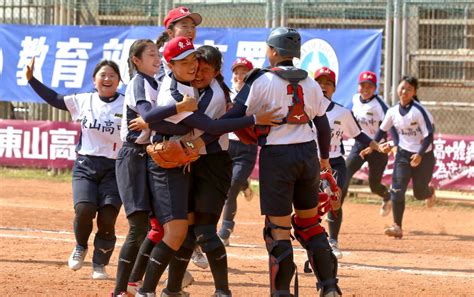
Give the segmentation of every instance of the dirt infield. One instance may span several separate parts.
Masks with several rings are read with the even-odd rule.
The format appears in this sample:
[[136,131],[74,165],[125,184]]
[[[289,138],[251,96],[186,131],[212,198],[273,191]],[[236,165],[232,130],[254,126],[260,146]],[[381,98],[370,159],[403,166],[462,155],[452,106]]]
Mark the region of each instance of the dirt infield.
[[[416,205],[407,206],[404,223],[404,239],[398,240],[388,238],[382,234],[383,226],[390,224],[390,218],[383,218],[378,215],[378,205],[360,204],[348,200],[344,208],[345,215],[339,244],[345,255],[339,266],[339,283],[345,296],[474,296],[474,221],[472,208],[447,206],[429,209]],[[100,281],[91,281],[91,251],[86,258],[86,266],[75,272],[67,268],[67,259],[74,245],[72,226],[73,213],[70,183],[1,178],[0,183],[0,284],[3,289],[2,296],[108,296],[114,285],[114,280]],[[259,214],[258,198],[248,202],[240,198],[236,229],[228,249],[231,288],[235,296],[268,296],[267,254],[261,239],[262,218]],[[197,281],[186,290],[193,296],[209,296],[213,293],[212,276],[208,270],[202,270],[190,264],[190,270]],[[300,273],[300,296],[318,296],[314,288],[314,276],[301,272],[306,255],[295,241],[295,257]],[[115,276],[118,251],[127,229],[127,223],[122,212],[117,225],[119,241],[107,271]]]

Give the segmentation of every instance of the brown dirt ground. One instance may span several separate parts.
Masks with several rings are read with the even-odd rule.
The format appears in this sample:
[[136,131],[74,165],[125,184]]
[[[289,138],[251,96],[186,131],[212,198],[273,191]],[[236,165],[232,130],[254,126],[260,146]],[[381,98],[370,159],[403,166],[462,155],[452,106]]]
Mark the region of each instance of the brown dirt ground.
[[[390,218],[381,218],[378,213],[378,205],[356,203],[350,200],[344,206],[345,217],[340,240],[340,246],[344,252],[344,257],[339,264],[339,284],[345,296],[474,296],[474,223],[472,207],[445,206],[428,209],[416,204],[408,205],[405,213],[404,228],[404,238],[400,240],[391,239],[382,234],[383,227],[390,224]],[[0,182],[0,284],[3,289],[2,296],[108,296],[114,285],[114,280],[100,281],[91,280],[90,252],[86,259],[86,266],[75,272],[67,268],[67,259],[74,245],[74,238],[71,225],[73,214],[70,182],[61,182],[9,179],[1,177]],[[258,197],[249,202],[240,197],[236,229],[231,240],[231,246],[227,249],[230,269],[229,275],[231,288],[235,296],[268,296],[267,254],[261,239],[262,218],[259,213]],[[200,269],[190,263],[190,269],[196,281],[188,290],[192,296],[210,296],[213,292],[213,281],[209,271]],[[314,286],[315,280],[312,275],[301,273],[306,254],[299,247],[295,241],[295,257],[300,273],[300,296],[317,296]],[[118,246],[122,243],[127,230],[126,217],[121,213],[117,224]],[[119,246],[114,253],[108,271],[111,275],[115,275]]]

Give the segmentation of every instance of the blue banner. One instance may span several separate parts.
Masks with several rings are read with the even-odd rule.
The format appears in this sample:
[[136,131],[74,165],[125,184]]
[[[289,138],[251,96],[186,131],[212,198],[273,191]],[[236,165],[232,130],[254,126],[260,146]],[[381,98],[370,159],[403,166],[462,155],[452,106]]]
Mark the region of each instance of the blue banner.
[[[44,26],[0,25],[0,101],[43,102],[28,85],[24,75],[26,66],[32,57],[36,57],[34,76],[60,94],[69,94],[89,91],[93,89],[92,70],[101,59],[111,59],[119,63],[124,82],[120,87],[124,90],[124,85],[129,81],[127,61],[129,48],[135,39],[148,38],[153,40],[162,33],[163,27],[67,26]],[[302,58],[294,61],[296,65],[306,70],[312,75],[316,69],[326,66],[335,71],[337,76],[337,89],[333,99],[346,106],[350,106],[352,95],[357,92],[358,73],[369,69],[380,75],[382,30],[333,30],[299,29],[302,39]],[[199,28],[197,32],[196,47],[203,44],[217,46],[224,55],[223,73],[229,86],[231,77],[230,65],[238,57],[245,57],[252,61],[255,67],[264,67],[269,65],[265,57],[266,49],[265,40],[271,29],[257,28]]]

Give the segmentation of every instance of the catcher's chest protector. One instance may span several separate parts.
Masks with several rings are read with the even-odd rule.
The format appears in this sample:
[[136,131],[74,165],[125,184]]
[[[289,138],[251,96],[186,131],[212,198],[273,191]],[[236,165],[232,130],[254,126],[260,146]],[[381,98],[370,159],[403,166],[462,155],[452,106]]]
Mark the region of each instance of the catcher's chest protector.
[[289,108],[288,113],[284,119],[284,123],[291,124],[306,124],[310,122],[310,118],[309,117],[304,110],[303,91],[302,87],[298,83],[302,80],[307,79],[308,73],[304,70],[295,68],[287,69],[283,69],[276,67],[268,70],[283,79],[291,83],[287,85],[287,93],[288,95],[292,94],[292,104]]

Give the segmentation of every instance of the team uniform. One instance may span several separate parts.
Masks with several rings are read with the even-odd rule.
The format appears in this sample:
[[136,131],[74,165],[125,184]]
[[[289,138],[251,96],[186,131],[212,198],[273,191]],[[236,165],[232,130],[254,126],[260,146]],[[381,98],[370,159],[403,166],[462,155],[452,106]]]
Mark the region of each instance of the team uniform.
[[[380,139],[382,134],[394,126],[399,136],[398,149],[396,154],[392,179],[392,186],[390,192],[390,198],[393,204],[393,208],[394,222],[401,228],[405,204],[405,194],[410,179],[412,179],[414,195],[416,199],[422,200],[430,198],[433,193],[433,189],[429,187],[433,172],[435,163],[433,151],[432,137],[434,132],[433,119],[431,114],[418,102],[413,101],[404,107],[398,104],[390,108],[387,113],[385,118],[380,126],[380,130],[376,135],[375,140]],[[410,163],[412,155],[419,153],[422,157],[422,162],[416,167],[411,167]]]
[[149,224],[149,213],[151,209],[147,176],[147,159],[146,146],[150,143],[151,129],[146,129],[139,131],[133,131],[128,128],[130,121],[140,116],[138,105],[141,101],[145,101],[149,102],[150,106],[155,106],[159,85],[155,79],[143,73],[138,72],[130,81],[125,92],[125,101],[123,107],[121,138],[123,145],[118,155],[116,163],[116,173],[120,195],[129,224],[129,232],[120,252],[117,271],[115,294],[119,294],[127,290],[127,283],[141,244],[145,238]]
[[[352,177],[361,167],[367,160],[369,167],[369,183],[371,191],[382,197],[385,202],[390,199],[387,187],[381,184],[382,176],[388,161],[387,155],[377,151],[373,152],[363,160],[358,154],[367,146],[356,140],[349,155],[346,160],[347,174],[347,181],[344,190],[346,194]],[[363,100],[358,93],[352,98],[352,111],[359,124],[362,129],[369,137],[373,139],[388,109],[388,107],[382,99],[376,94],[371,100]],[[393,132],[392,137],[396,138]],[[385,140],[385,135],[382,140]]]
[[[330,164],[338,186],[341,190],[345,188],[347,172],[344,157],[344,152],[343,137],[354,138],[366,147],[368,146],[371,140],[362,130],[351,112],[342,106],[334,102],[331,102],[326,112],[331,130],[331,139],[329,157]],[[337,252],[336,256],[342,257],[337,245],[338,236],[342,222],[342,214],[343,216],[342,206],[346,193],[341,193],[341,207],[336,211],[328,213],[329,238],[329,242],[333,250],[336,248]]]
[[92,260],[94,269],[92,278],[103,278],[108,277],[103,269],[108,264],[114,248],[116,240],[115,231],[115,222],[122,203],[118,192],[115,170],[115,164],[118,152],[122,145],[120,134],[124,96],[117,93],[114,97],[102,98],[95,92],[70,95],[62,97],[33,78],[29,81],[33,88],[42,98],[55,107],[69,111],[73,120],[80,122],[81,134],[76,150],[78,155],[75,161],[72,174],[73,197],[75,212],[74,229],[77,245],[69,260],[69,266],[74,270],[81,268],[82,261],[75,261],[79,258],[83,259],[87,251],[88,239],[92,230],[92,222],[98,212],[97,222],[98,228],[94,241],[94,252]]
[[[245,144],[241,142],[235,133],[229,133],[229,154],[232,160],[232,178],[231,185],[228,192],[227,198],[222,216],[222,223],[221,228],[218,234],[221,239],[228,242],[229,237],[232,232],[235,225],[234,219],[237,211],[237,197],[240,191],[244,190],[245,188],[249,187],[248,179],[252,172],[256,162],[257,157],[258,147],[256,144]],[[232,94],[232,100],[234,100],[237,92],[235,90]]]
[[[272,127],[259,137],[258,143],[261,147],[259,163],[260,173],[260,204],[261,214],[266,216],[264,232],[264,237],[269,255],[271,296],[289,296],[289,286],[294,269],[291,240],[274,240],[271,231],[277,229],[288,230],[292,228],[274,225],[267,216],[281,217],[290,215],[293,211],[293,207],[297,210],[305,210],[317,208],[318,203],[319,181],[320,169],[316,143],[314,139],[315,128],[313,122],[317,123],[317,128],[321,127],[319,118],[326,120],[325,112],[330,102],[324,98],[320,87],[315,81],[307,77],[299,81],[297,86],[276,74],[277,71],[298,71],[290,61],[283,61],[270,71],[260,71],[250,76],[237,96],[237,102],[246,106],[246,115],[254,114],[265,104],[270,108],[280,107],[283,113],[288,112],[285,124]],[[319,218],[301,218],[295,215],[292,219],[296,237],[307,251],[310,262],[318,281],[318,289],[323,288],[321,294],[334,290],[339,290],[337,286],[336,271],[337,261],[332,255],[324,229],[319,224]],[[291,117],[299,119],[305,115],[310,121],[297,124],[287,124]],[[329,126],[326,131],[320,131],[320,140],[329,138]],[[293,114],[289,113],[297,105],[302,108],[299,113]],[[280,30],[287,32],[285,28],[276,28],[273,32]],[[295,31],[289,31],[293,36]]]

